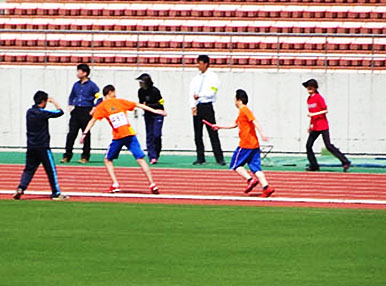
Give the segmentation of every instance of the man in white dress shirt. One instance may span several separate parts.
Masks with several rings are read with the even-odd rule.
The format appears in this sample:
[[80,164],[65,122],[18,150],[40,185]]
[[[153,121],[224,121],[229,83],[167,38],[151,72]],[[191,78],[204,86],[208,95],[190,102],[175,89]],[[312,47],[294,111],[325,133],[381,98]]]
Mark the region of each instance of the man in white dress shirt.
[[[203,141],[203,124],[202,120],[204,119],[211,123],[216,124],[215,115],[213,104],[216,100],[216,97],[220,83],[220,82],[217,76],[214,72],[208,70],[209,66],[209,57],[206,55],[200,55],[197,60],[199,72],[192,80],[190,86],[189,98],[190,106],[192,110],[194,126],[196,150],[197,152],[197,159],[192,165],[200,165],[205,164],[205,151]],[[217,131],[215,131],[208,126],[206,126],[211,142],[214,155],[218,164],[225,165],[223,154]]]

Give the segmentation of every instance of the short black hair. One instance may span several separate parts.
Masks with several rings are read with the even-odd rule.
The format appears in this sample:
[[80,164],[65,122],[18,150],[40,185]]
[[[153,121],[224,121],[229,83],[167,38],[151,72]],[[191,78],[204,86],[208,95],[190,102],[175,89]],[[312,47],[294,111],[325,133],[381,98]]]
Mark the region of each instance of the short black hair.
[[317,89],[318,89],[318,82],[314,79],[311,79],[307,80],[308,81],[302,83],[302,85],[306,88],[311,87]]
[[115,87],[113,85],[109,84],[110,85],[106,85],[103,89],[103,96],[105,96],[109,94],[111,92],[115,91]]
[[209,56],[205,55],[199,55],[197,59],[197,63],[200,62],[206,63],[209,64],[210,60]]
[[87,76],[89,76],[90,72],[90,67],[86,64],[82,63],[82,64],[77,65],[77,70],[82,70],[82,71],[87,73]]
[[48,94],[45,92],[40,90],[35,93],[33,98],[36,105],[40,104],[44,101],[47,101],[48,99]]
[[236,98],[237,100],[241,100],[244,105],[245,103],[245,106],[248,102],[248,97],[247,93],[243,90],[242,89],[238,89],[237,91],[236,89]]

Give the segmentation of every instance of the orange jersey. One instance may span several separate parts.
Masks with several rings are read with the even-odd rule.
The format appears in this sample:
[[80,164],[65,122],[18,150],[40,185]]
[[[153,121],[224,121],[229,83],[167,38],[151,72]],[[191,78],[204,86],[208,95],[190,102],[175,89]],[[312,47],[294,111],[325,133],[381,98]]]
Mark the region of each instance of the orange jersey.
[[128,111],[132,111],[136,108],[136,103],[122,99],[111,98],[103,101],[97,106],[93,115],[93,118],[99,120],[106,118],[113,130],[113,139],[120,139],[128,136],[135,135],[135,132],[131,126],[128,120],[126,112]]
[[239,146],[240,148],[251,149],[255,149],[259,148],[259,141],[256,133],[255,126],[253,122],[256,119],[250,109],[246,106],[244,106],[239,109],[239,114],[236,120],[236,122],[239,128],[239,135],[240,141]]

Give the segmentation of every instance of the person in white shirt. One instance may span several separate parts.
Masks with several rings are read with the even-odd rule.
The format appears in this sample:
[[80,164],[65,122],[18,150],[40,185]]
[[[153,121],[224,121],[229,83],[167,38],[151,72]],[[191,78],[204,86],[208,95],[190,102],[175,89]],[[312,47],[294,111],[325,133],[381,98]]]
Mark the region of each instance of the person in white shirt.
[[[190,85],[189,100],[190,106],[192,110],[194,126],[196,150],[197,152],[197,159],[192,165],[201,165],[206,163],[205,156],[205,151],[203,141],[203,124],[202,120],[206,120],[212,124],[216,124],[215,113],[213,108],[213,104],[216,100],[216,96],[220,85],[220,82],[217,76],[214,72],[208,70],[209,66],[209,57],[206,55],[200,55],[197,60],[198,68],[200,72],[193,78]],[[207,126],[207,130],[210,138],[214,155],[218,164],[225,165],[221,144],[218,136],[218,132]]]

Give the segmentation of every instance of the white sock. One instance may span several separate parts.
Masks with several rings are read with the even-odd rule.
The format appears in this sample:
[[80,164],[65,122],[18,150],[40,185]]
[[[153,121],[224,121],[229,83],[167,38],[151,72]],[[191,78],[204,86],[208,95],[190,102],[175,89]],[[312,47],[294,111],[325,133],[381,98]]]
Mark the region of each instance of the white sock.
[[262,185],[263,188],[269,185],[268,184],[268,183],[263,172],[261,171],[256,172],[255,174],[259,180],[261,185]]
[[119,183],[113,183],[113,185],[111,185],[115,188],[118,188],[119,187]]

